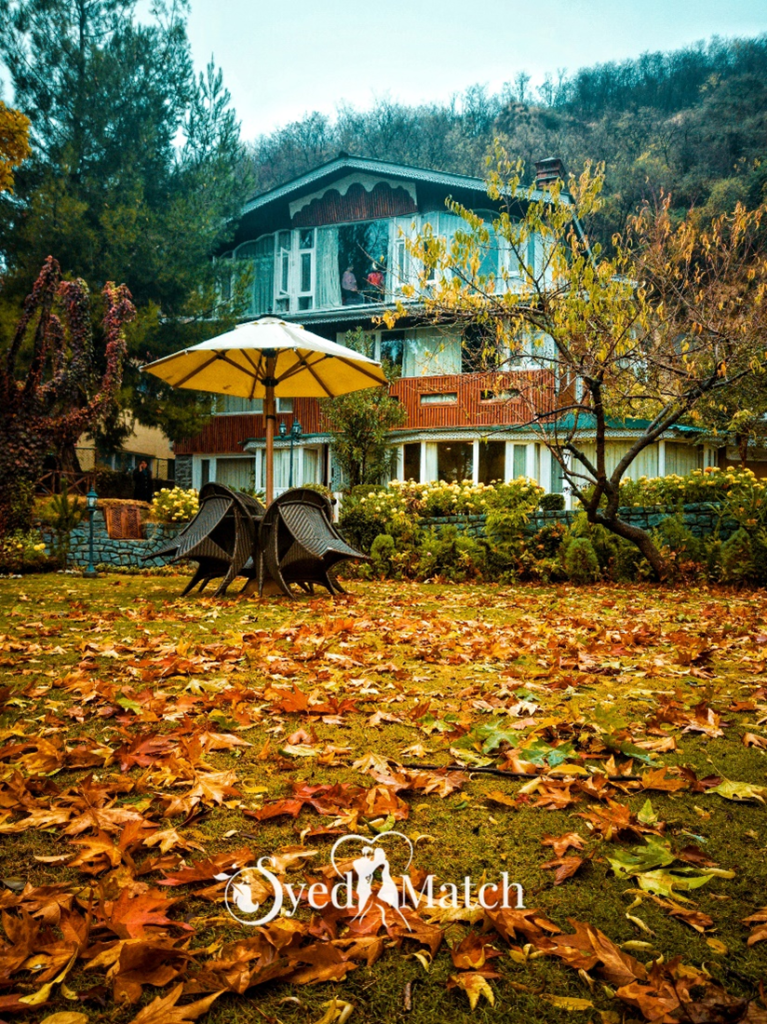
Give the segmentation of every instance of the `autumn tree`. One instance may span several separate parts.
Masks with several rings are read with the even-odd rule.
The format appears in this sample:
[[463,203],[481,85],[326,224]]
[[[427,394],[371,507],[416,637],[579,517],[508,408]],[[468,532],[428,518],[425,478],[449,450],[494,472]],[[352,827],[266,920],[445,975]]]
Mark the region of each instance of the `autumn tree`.
[[73,445],[82,433],[93,430],[109,411],[120,388],[125,347],[124,327],[135,315],[127,287],[109,282],[103,287],[104,309],[102,324],[105,364],[102,375],[96,369],[89,290],[83,281],[62,281],[58,263],[49,257],[26,301],[10,345],[0,359],[0,480],[0,532],[28,525],[34,483],[39,479],[47,452]]
[[8,107],[0,100],[0,192],[13,192],[14,178],[13,171],[28,158],[31,152],[28,139],[29,121],[23,114],[16,110]]
[[[660,578],[667,569],[649,533],[621,519],[620,484],[638,457],[677,424],[694,424],[702,398],[733,387],[760,368],[766,317],[767,266],[760,237],[764,206],[750,213],[741,206],[704,228],[695,210],[676,225],[667,196],[658,210],[647,207],[631,222],[609,256],[590,244],[584,227],[600,208],[603,177],[587,168],[580,178],[554,182],[544,194],[520,187],[520,171],[500,156],[497,170],[488,177],[488,194],[499,210],[492,224],[457,204],[449,204],[465,224],[451,242],[427,231],[409,245],[413,258],[423,269],[418,284],[406,287],[404,294],[421,299],[426,317],[439,323],[459,324],[466,336],[469,327],[479,326],[488,351],[486,360],[501,369],[537,368],[540,375],[518,374],[517,380],[534,425],[590,521],[637,545]],[[502,273],[485,274],[487,248],[499,246],[505,254]],[[620,427],[631,427],[632,439],[623,451],[610,450],[610,433]]]
[[[325,427],[331,434],[331,447],[335,462],[343,473],[345,486],[349,491],[360,484],[380,484],[393,474],[396,451],[391,444],[390,430],[403,426],[407,416],[401,404],[389,394],[386,386],[366,389],[322,401],[322,413]],[[370,336],[359,329],[346,333],[345,346],[370,357],[373,353]],[[393,368],[383,364],[388,378],[393,374]]]

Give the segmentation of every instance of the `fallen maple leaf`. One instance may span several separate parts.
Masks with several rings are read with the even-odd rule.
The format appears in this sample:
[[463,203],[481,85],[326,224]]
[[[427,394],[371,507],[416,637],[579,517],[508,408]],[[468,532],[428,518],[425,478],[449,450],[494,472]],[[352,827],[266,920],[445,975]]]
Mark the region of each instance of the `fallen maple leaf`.
[[181,1006],[176,1005],[184,987],[182,983],[174,987],[166,996],[159,996],[140,1011],[130,1024],[182,1024],[186,1022],[195,1020],[208,1010],[214,1001],[221,995],[223,990],[192,1003]]

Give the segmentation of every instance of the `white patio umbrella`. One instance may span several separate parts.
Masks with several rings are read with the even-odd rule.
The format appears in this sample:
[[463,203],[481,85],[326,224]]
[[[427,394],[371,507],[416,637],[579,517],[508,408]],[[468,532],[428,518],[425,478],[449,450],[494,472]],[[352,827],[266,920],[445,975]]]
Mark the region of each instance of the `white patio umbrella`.
[[270,316],[241,325],[224,334],[146,365],[141,369],[159,377],[171,386],[253,399],[263,398],[266,421],[266,504],[273,500],[273,454],[277,397],[332,397],[387,383],[380,363],[343,346],[320,337],[301,327]]

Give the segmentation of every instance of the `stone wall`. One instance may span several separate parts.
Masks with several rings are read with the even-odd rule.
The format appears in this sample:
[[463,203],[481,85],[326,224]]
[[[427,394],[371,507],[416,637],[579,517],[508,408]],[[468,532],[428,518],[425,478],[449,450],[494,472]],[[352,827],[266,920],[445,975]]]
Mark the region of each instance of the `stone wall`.
[[[684,505],[682,511],[684,524],[695,536],[706,537],[718,531],[721,539],[725,540],[738,528],[735,522],[721,522],[718,506],[708,503]],[[619,510],[620,517],[624,522],[646,530],[654,530],[668,517],[675,515],[675,511],[659,506],[647,507],[624,507]],[[485,535],[485,515],[469,515],[465,516],[434,517],[423,520],[423,525],[439,528],[452,524],[471,536],[480,537]],[[527,523],[527,532],[534,533],[546,526],[556,523],[570,524],[578,513],[574,511],[538,511]]]
[[187,490],[193,488],[193,457],[190,455],[178,454],[175,460],[175,486]]
[[[138,540],[118,540],[109,537],[103,512],[98,509],[94,515],[93,529],[94,533],[94,565],[104,564],[143,568],[168,565],[169,556],[157,558],[145,557],[160,548],[177,535],[186,524],[171,524],[147,522],[144,526],[145,538]],[[87,566],[89,561],[89,523],[87,518],[71,532],[70,537],[69,566]]]

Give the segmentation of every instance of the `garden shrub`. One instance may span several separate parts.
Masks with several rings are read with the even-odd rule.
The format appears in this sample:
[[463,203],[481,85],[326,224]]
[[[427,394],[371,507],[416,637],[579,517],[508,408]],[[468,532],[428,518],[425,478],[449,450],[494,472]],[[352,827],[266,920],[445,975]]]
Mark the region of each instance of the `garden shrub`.
[[372,543],[370,552],[374,569],[379,576],[386,577],[392,575],[392,560],[396,550],[396,544],[394,538],[388,534],[379,534]]
[[195,489],[186,490],[176,487],[171,490],[163,489],[154,496],[152,508],[152,516],[157,521],[170,523],[187,521],[192,519],[199,509],[198,493]]
[[456,582],[478,579],[483,576],[486,560],[486,549],[482,543],[460,531],[454,526],[447,526],[440,530],[432,528],[423,531],[418,549],[419,559],[416,568],[417,577],[422,580],[428,580],[436,577]]
[[723,577],[728,582],[745,582],[751,579],[754,574],[753,552],[751,539],[745,529],[741,527],[726,541],[721,546],[721,561]]
[[541,496],[539,503],[539,508],[543,511],[563,511],[565,508],[565,499],[563,494],[555,493],[546,493]]
[[63,568],[67,569],[70,543],[70,532],[81,523],[87,514],[87,505],[84,499],[73,497],[70,502],[69,493],[65,490],[60,493],[52,496],[49,500],[41,503],[38,512],[41,522],[50,527],[53,535],[53,553]]
[[59,567],[58,559],[46,555],[46,544],[39,531],[33,530],[24,531],[16,530],[5,534],[0,539],[0,573],[15,574],[53,570]]
[[579,583],[586,583],[595,581],[599,576],[600,570],[599,561],[592,542],[586,537],[575,536],[569,541],[565,550],[565,567],[568,577],[573,581]]

